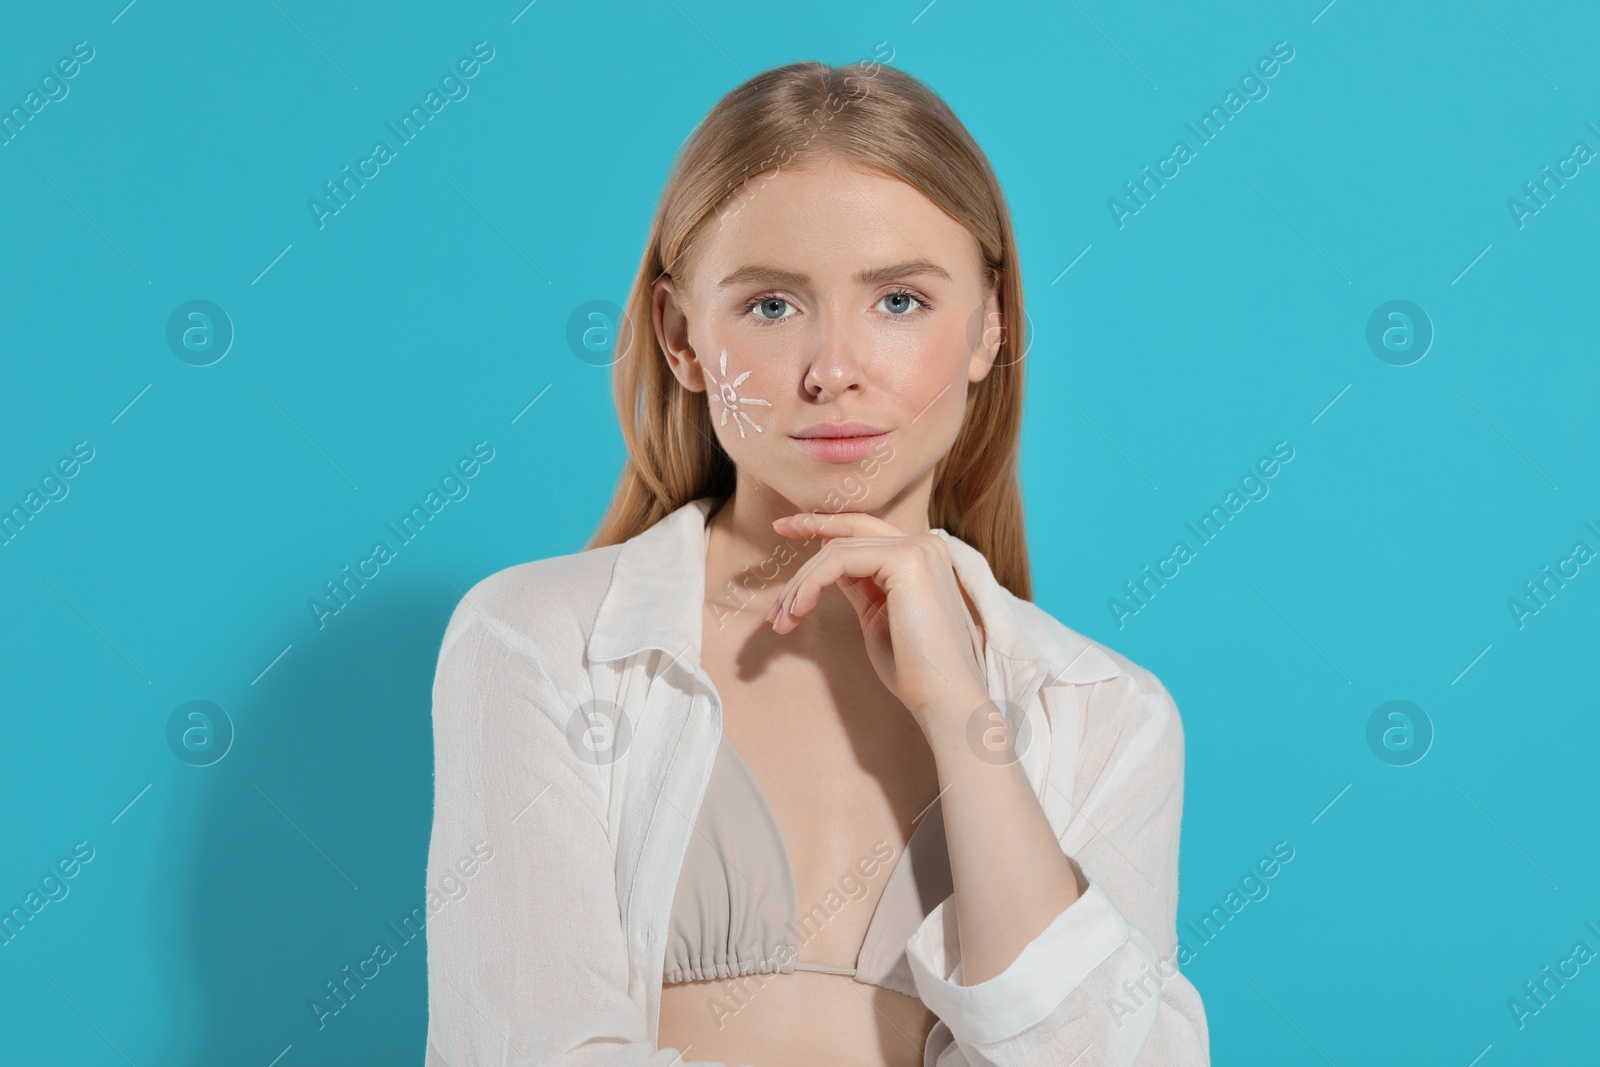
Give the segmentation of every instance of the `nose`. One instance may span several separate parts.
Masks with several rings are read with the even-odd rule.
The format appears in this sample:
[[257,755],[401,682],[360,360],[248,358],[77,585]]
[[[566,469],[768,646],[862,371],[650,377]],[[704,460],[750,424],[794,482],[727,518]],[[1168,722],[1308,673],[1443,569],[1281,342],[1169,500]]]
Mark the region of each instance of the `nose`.
[[865,370],[863,360],[866,342],[860,338],[837,315],[824,325],[821,337],[803,382],[805,389],[812,398],[823,400],[833,399],[852,389],[860,390],[865,384]]

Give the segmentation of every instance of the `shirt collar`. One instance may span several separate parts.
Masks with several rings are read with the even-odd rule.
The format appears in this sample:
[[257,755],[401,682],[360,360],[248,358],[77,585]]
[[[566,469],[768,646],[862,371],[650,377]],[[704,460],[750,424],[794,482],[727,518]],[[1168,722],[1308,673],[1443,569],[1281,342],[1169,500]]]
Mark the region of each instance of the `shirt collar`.
[[[687,502],[623,544],[615,563],[611,582],[601,602],[587,648],[590,661],[608,661],[655,648],[697,670],[700,664],[709,515],[718,500],[706,496]],[[1121,669],[1096,644],[1064,627],[1051,627],[1023,617],[1013,604],[1026,605],[997,582],[983,553],[939,527],[932,531],[946,542],[956,574],[976,605],[989,649],[1044,680],[1084,684],[1116,677]]]

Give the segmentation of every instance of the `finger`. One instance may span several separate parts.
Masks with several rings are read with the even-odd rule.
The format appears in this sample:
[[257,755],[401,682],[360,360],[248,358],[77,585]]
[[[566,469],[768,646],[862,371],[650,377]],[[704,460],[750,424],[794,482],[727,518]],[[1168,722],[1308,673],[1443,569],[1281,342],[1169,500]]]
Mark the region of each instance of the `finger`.
[[830,513],[802,512],[775,520],[773,525],[780,533],[797,538],[856,536],[907,537],[909,532],[877,516],[860,512],[844,512]]
[[[838,543],[838,539],[831,539],[823,543],[784,584],[774,603],[780,611],[785,607],[793,604],[795,595],[807,576],[815,569],[818,561],[830,546]],[[894,543],[895,539],[887,538],[851,538],[851,542],[856,542],[883,545]]]
[[915,559],[920,550],[916,543],[904,540],[850,539],[827,543],[793,578],[794,588],[789,596],[783,613],[797,620],[815,607],[823,589],[845,577],[871,580],[887,594],[887,584]]
[[876,585],[869,579],[861,579],[844,577],[836,584],[855,608],[862,624],[868,623],[875,614],[881,610],[886,599],[877,589]]
[[[884,624],[897,639],[895,649],[897,655],[908,649],[919,657],[943,680],[949,681],[940,665],[889,617],[887,610],[888,589],[897,577],[907,573],[927,558],[922,555],[926,546],[917,538],[901,538],[879,544],[863,544],[861,538],[829,542],[809,563],[817,565],[795,592],[790,606],[780,614],[772,627],[779,633],[790,632],[814,605],[821,589],[835,582],[870,580],[884,591],[881,608]],[[787,629],[782,629],[785,613],[789,616]]]
[[[845,543],[858,544],[867,539],[850,538],[845,540],[833,539],[824,542],[810,558],[806,560],[796,572],[786,583],[777,600],[780,615],[785,612],[792,615],[799,594],[821,563],[827,560],[829,550]],[[888,538],[870,539],[873,544],[887,544],[892,543]]]

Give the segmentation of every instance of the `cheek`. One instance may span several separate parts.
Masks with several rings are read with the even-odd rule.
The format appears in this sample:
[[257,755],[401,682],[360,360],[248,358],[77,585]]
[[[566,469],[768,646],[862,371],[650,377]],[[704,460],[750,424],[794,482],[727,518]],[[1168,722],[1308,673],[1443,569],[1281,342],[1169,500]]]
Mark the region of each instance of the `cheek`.
[[967,372],[970,356],[958,337],[939,335],[903,340],[899,343],[882,346],[875,360],[874,383],[881,389],[899,397],[915,410],[920,410],[944,390],[948,390],[940,404],[952,393],[958,394],[967,385]]
[[779,398],[785,395],[792,362],[766,350],[760,343],[747,341],[728,342],[718,339],[705,349],[715,354],[703,364],[708,409],[719,439],[730,454],[742,452],[778,436],[772,432],[777,423]]
[[966,411],[966,398],[973,385],[968,379],[969,353],[958,338],[930,339],[918,348],[914,359],[898,362],[886,370],[880,387],[896,395],[904,414],[902,418],[902,440],[909,454],[921,462],[933,462],[948,451],[959,434]]

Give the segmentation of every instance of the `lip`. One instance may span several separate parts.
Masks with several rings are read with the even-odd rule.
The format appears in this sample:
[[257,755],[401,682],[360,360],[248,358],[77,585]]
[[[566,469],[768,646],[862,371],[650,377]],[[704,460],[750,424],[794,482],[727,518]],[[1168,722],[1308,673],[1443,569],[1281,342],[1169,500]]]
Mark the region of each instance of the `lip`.
[[880,431],[860,423],[840,423],[815,426],[791,436],[796,446],[814,459],[835,463],[853,462],[866,456],[889,437],[889,431]]
[[880,427],[856,421],[842,421],[815,424],[791,435],[801,439],[864,437],[880,436],[887,432]]

